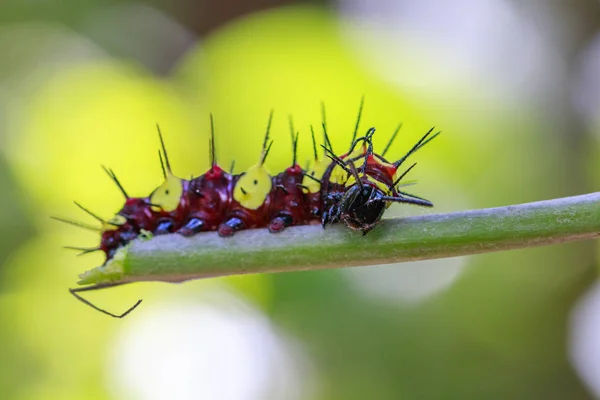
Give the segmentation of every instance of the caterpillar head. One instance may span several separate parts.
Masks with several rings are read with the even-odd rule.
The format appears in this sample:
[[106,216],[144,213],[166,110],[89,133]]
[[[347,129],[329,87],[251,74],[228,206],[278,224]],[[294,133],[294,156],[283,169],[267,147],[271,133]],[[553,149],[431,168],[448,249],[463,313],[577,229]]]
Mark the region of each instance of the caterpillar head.
[[381,219],[389,203],[386,199],[386,194],[379,188],[369,185],[354,185],[344,194],[337,206],[335,218],[340,220],[350,228],[356,230],[360,230],[365,234],[369,232]]
[[382,217],[385,210],[394,202],[409,204],[425,207],[432,207],[433,205],[430,201],[404,192],[394,190],[391,194],[376,185],[364,184],[351,186],[343,195],[338,203],[332,207],[331,216],[332,221],[339,220],[346,224],[349,228],[356,230],[360,230],[365,234],[375,227]]

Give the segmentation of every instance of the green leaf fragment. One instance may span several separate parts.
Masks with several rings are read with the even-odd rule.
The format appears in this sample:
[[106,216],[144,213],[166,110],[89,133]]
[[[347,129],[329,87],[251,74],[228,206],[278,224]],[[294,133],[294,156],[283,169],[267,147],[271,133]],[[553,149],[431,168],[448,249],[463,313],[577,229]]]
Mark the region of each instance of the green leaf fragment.
[[140,239],[142,241],[146,241],[151,240],[154,236],[154,234],[150,231],[143,229],[141,229],[139,236],[138,234],[138,239]]
[[78,282],[79,285],[101,284],[121,281],[124,275],[124,265],[129,247],[129,245],[119,249],[115,254],[114,257],[101,266],[85,272],[79,275],[80,280]]

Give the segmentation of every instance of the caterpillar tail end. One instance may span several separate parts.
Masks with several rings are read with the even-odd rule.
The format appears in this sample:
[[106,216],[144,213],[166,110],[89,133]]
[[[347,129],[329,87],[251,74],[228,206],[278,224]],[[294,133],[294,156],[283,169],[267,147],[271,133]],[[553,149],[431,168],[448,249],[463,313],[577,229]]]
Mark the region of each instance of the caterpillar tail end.
[[124,275],[124,265],[126,258],[129,245],[117,250],[117,251],[113,257],[102,265],[87,271],[79,275],[80,280],[76,283],[79,285],[94,285],[114,283],[121,281]]

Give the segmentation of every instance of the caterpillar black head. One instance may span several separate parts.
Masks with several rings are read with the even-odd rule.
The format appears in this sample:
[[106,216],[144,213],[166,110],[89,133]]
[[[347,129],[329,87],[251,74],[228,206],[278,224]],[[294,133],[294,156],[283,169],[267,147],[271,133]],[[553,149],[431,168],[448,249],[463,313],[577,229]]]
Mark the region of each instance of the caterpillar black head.
[[365,234],[374,228],[380,221],[385,211],[392,202],[404,203],[427,207],[433,207],[433,204],[429,201],[404,192],[400,192],[395,196],[391,196],[383,190],[378,187],[366,184],[361,185],[356,185],[348,189],[334,211],[333,219],[341,221],[350,228],[356,230],[360,230]]
[[375,227],[382,217],[387,207],[387,202],[383,199],[386,195],[379,189],[369,185],[354,185],[345,193],[337,207],[335,218],[339,220],[352,229],[360,230],[365,234]]
[[[439,134],[437,133],[430,137],[433,130],[428,131],[409,152],[398,161],[392,164],[388,163],[384,158],[373,153],[372,138],[375,130],[371,128],[365,137],[357,139],[363,141],[364,156],[346,161],[339,158],[335,161],[347,171],[351,176],[346,182],[344,191],[339,200],[330,210],[326,218],[332,222],[341,221],[351,229],[360,230],[365,234],[375,227],[381,219],[386,209],[394,202],[410,204],[427,207],[433,207],[432,203],[427,200],[400,190],[403,185],[399,183],[416,164],[412,165],[397,177],[397,169],[408,157]],[[355,162],[360,161],[362,165],[358,167]]]

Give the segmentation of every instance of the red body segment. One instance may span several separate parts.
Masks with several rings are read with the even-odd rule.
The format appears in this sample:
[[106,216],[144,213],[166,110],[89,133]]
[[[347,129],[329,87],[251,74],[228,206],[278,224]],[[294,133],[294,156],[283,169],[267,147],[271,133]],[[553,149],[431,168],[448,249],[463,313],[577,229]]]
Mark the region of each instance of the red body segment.
[[321,216],[312,216],[307,196],[304,192],[301,185],[304,178],[304,172],[301,167],[296,164],[273,177],[273,189],[269,195],[269,223],[268,227],[271,232],[280,232],[288,226],[301,225],[306,225],[311,219],[315,219]]
[[153,231],[156,227],[157,217],[157,213],[153,211],[148,198],[128,198],[123,207],[117,214],[127,219],[128,223],[134,227],[138,231],[142,230]]
[[[231,236],[237,231],[247,229],[263,228],[267,226],[269,216],[268,212],[270,204],[270,195],[268,195],[260,207],[256,209],[248,209],[241,205],[238,201],[234,199],[232,194],[228,209],[227,208],[222,221],[217,230],[220,236],[226,237]],[[234,181],[238,180],[239,176],[234,176]]]
[[202,231],[215,231],[223,221],[224,217],[231,208],[233,188],[237,177],[226,172],[216,165],[203,175],[190,181],[188,190],[183,192],[189,197],[189,208],[185,223],[193,219],[203,221],[203,226]]
[[365,171],[365,175],[374,176],[376,179],[390,187],[394,184],[394,178],[397,171],[397,167],[389,163],[381,157],[376,157],[372,154],[367,157],[367,162]]

